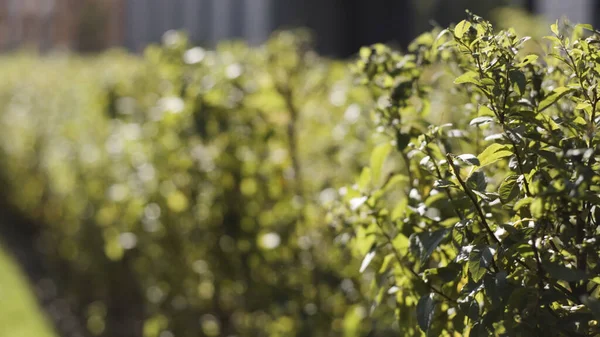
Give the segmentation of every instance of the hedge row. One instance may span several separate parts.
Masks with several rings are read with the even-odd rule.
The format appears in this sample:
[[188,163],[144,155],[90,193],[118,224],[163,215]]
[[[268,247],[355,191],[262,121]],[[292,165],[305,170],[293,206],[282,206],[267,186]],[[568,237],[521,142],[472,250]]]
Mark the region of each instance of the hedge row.
[[[0,154],[7,159],[0,164],[1,197],[7,206],[36,224],[34,238],[58,288],[67,290],[69,301],[92,336],[392,336],[399,335],[456,336],[592,336],[598,334],[600,272],[598,226],[600,198],[598,113],[600,36],[590,25],[552,25],[551,35],[537,42],[518,35],[513,29],[495,30],[490,23],[473,14],[450,29],[429,31],[416,39],[405,54],[381,45],[363,48],[352,75],[347,64],[323,59],[312,52],[305,34],[280,33],[263,46],[251,48],[240,43],[225,43],[214,51],[189,46],[183,35],[167,33],[162,46],[148,47],[142,59],[112,54],[93,60],[51,58],[43,63],[24,58],[5,60],[1,89]],[[45,77],[24,72],[38,67]],[[354,184],[338,189],[357,177]]]
[[370,131],[364,113],[372,103],[367,90],[355,86],[345,64],[322,59],[312,51],[305,33],[279,33],[265,45],[252,48],[242,43],[224,43],[213,51],[189,46],[184,36],[176,33],[165,34],[164,45],[148,47],[141,59],[118,54],[92,59],[49,57],[39,60],[30,56],[6,57],[2,60],[0,139],[2,199],[36,224],[35,241],[57,287],[65,289],[72,309],[92,336],[319,336],[354,335],[372,328],[356,325],[362,296],[354,265],[346,252],[334,247],[333,234],[325,220],[325,209],[319,207],[337,196],[332,187],[350,180],[363,164]]

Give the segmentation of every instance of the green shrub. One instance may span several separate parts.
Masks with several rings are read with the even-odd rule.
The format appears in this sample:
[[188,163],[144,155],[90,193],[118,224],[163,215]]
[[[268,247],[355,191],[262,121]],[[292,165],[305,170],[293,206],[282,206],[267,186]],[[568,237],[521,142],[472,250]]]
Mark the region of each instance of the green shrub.
[[552,34],[537,43],[544,50],[532,55],[521,51],[527,39],[518,37],[512,29],[494,31],[490,23],[472,14],[451,29],[427,33],[416,39],[407,53],[399,53],[381,45],[363,49],[356,68],[379,100],[373,115],[382,143],[373,150],[370,165],[364,169],[355,185],[341,191],[345,206],[333,209],[332,218],[353,251],[361,257],[363,277],[372,283],[372,298],[377,312],[395,315],[400,335],[420,335],[419,329],[429,336],[590,336],[599,334],[600,304],[598,286],[600,279],[598,224],[600,215],[598,146],[600,141],[598,126],[600,36],[588,25],[552,27]]
[[264,46],[252,48],[240,43],[224,43],[214,51],[190,47],[182,34],[168,33],[162,46],[148,47],[142,60],[109,54],[97,59],[6,59],[0,91],[1,118],[0,153],[1,198],[39,225],[37,241],[57,285],[68,292],[71,303],[92,334],[102,336],[338,336],[356,336],[380,328],[357,324],[361,314],[356,265],[348,263],[350,255],[334,246],[321,204],[335,198],[333,187],[351,179],[361,168],[370,130],[361,112],[371,106],[370,94],[363,88],[355,88],[346,64],[326,60],[313,53],[305,34],[280,33]]

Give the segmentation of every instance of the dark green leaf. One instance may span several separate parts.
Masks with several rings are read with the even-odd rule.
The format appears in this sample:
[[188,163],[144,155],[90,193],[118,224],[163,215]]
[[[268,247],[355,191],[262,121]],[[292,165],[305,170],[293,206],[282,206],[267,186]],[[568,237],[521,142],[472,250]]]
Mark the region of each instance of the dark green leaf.
[[467,181],[467,185],[474,191],[482,192],[482,193],[486,191],[487,183],[486,178],[484,173],[480,171],[477,171],[472,174],[469,177]]
[[600,300],[590,296],[585,296],[583,299],[583,303],[587,306],[592,313],[596,320],[600,320]]
[[412,250],[418,253],[421,263],[424,264],[438,246],[446,237],[450,231],[450,229],[441,229],[436,231],[430,232],[425,232],[411,235],[410,240]]
[[522,71],[516,70],[514,70],[509,72],[510,79],[514,85],[514,88],[521,97],[525,92],[527,79],[526,81],[526,78]]
[[469,165],[478,166],[480,165],[480,161],[479,160],[475,155],[471,154],[463,154],[456,157],[456,158],[465,163]]
[[510,175],[504,179],[504,180],[501,184],[498,192],[502,203],[505,204],[509,203],[517,197],[519,193],[519,186],[517,182],[518,178],[518,175]]
[[436,304],[437,304],[433,298],[435,294],[429,294],[420,298],[417,304],[417,319],[420,329],[427,334],[430,328],[433,321],[435,310]]
[[563,280],[569,282],[575,282],[580,281],[586,279],[586,273],[581,270],[568,268],[562,264],[555,262],[551,262],[546,260],[542,262],[544,268],[552,278],[559,280]]
[[405,134],[399,131],[397,131],[396,136],[396,146],[397,150],[401,152],[405,150],[408,145],[410,141],[411,137],[409,134]]
[[564,167],[564,163],[560,160],[558,158],[555,152],[544,150],[539,150],[538,153],[541,157],[545,159],[548,163],[555,167],[559,168],[563,168]]
[[478,282],[482,279],[493,260],[495,252],[495,249],[489,246],[482,246],[478,245],[478,246],[473,247],[469,256],[468,269],[474,282]]
[[440,282],[446,283],[456,281],[457,277],[460,273],[462,269],[458,263],[451,263],[444,267],[427,269],[423,273],[424,279],[428,280],[437,278]]

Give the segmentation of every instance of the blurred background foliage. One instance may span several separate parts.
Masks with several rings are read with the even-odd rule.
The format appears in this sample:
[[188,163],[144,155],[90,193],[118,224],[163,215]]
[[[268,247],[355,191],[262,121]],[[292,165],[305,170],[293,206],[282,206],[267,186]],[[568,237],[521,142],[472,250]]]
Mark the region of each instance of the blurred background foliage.
[[[394,336],[397,328],[394,318],[373,309],[365,298],[371,282],[359,274],[360,260],[343,247],[350,237],[337,235],[326,217],[328,205],[338,196],[338,187],[349,183],[369,161],[370,145],[377,142],[368,113],[376,103],[368,90],[357,85],[346,62],[324,59],[315,52],[306,31],[276,33],[267,43],[253,48],[241,42],[223,42],[214,51],[192,46],[184,35],[173,31],[165,34],[162,44],[148,47],[140,57],[114,50],[91,57],[51,53],[42,57],[27,53],[0,55],[0,237],[31,280],[44,309],[61,336],[133,336],[156,337],[189,336]],[[522,21],[526,14],[511,10],[495,12],[500,22],[513,22],[529,34],[537,34],[537,21]],[[431,101],[436,118],[451,118],[448,100],[456,99],[450,90]],[[23,318],[24,325],[43,331],[44,324]],[[0,286],[9,289],[25,282],[0,280]],[[23,336],[45,336],[36,330]],[[2,270],[13,274],[9,261]],[[13,317],[0,310],[0,317]]]
[[322,59],[310,49],[310,41],[304,32],[280,33],[260,48],[250,48],[242,43],[222,43],[214,52],[189,46],[184,35],[170,31],[161,46],[148,47],[141,59],[115,52],[91,59],[78,57],[46,57],[43,62],[27,54],[4,58],[0,88],[1,120],[0,153],[1,198],[7,225],[25,226],[42,265],[82,328],[59,324],[62,334],[85,334],[101,336],[271,336],[356,335],[376,328],[355,323],[361,318],[359,282],[353,279],[357,266],[335,245],[320,205],[336,197],[333,187],[351,178],[364,163],[363,153],[369,143],[368,126],[364,113],[371,104],[368,93],[355,86],[345,64]]
[[2,307],[0,317],[0,336],[31,337],[35,336],[44,337],[55,337],[50,324],[45,316],[40,310],[37,300],[28,287],[28,281],[20,269],[2,247],[0,250],[0,279],[0,304]]

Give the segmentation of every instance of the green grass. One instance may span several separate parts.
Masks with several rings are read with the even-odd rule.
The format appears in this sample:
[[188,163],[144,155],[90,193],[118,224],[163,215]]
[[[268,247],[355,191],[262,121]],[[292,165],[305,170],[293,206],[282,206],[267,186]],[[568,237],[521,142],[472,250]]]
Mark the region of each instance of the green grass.
[[0,336],[21,337],[56,337],[51,325],[43,314],[33,294],[27,279],[10,255],[5,252],[4,248],[0,244]]

